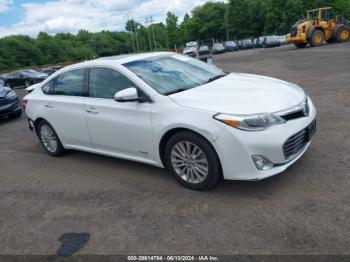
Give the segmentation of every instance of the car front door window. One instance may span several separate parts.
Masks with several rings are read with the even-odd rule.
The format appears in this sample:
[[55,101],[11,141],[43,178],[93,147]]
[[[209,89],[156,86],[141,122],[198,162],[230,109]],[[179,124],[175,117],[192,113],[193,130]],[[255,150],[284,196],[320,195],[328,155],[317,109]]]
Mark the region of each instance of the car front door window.
[[130,87],[135,87],[135,84],[123,75],[117,71],[112,69],[106,68],[91,68],[90,71],[89,83],[90,93],[90,97],[98,98],[113,99],[115,94],[117,92]]

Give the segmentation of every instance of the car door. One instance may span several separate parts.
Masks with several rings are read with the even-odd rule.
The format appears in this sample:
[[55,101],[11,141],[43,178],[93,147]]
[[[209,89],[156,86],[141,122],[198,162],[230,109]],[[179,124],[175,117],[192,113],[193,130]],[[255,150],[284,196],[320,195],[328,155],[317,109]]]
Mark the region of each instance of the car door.
[[87,127],[84,111],[84,100],[86,77],[86,69],[78,69],[70,71],[64,73],[47,83],[42,89],[47,95],[44,96],[44,103],[43,103],[45,114],[45,119],[52,125],[65,147],[69,147],[85,149],[90,149],[92,146]]
[[89,96],[85,100],[85,104],[86,116],[92,142],[96,149],[104,153],[121,157],[132,158],[136,160],[150,161],[154,160],[152,130],[150,108],[150,102],[141,103],[136,101],[132,102],[118,102],[114,100],[115,93],[124,89],[132,87],[137,88],[140,95],[144,94],[137,86],[120,72],[110,68],[97,67],[90,69],[89,76]]

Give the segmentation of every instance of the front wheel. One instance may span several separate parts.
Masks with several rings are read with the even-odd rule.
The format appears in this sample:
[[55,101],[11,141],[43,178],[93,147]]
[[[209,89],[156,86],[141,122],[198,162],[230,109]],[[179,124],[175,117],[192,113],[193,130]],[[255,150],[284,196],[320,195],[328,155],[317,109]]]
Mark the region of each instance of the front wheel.
[[208,141],[197,134],[186,131],[178,133],[171,137],[166,146],[165,153],[166,166],[181,184],[188,188],[198,190],[206,190],[211,188],[222,178],[220,161],[214,149]]
[[62,145],[56,133],[49,123],[44,120],[42,120],[38,125],[37,129],[37,133],[40,141],[45,150],[51,155],[54,156],[59,156],[64,154],[65,150]]
[[320,30],[314,30],[309,41],[311,46],[315,47],[318,46],[322,45],[323,43],[325,38],[324,33]]

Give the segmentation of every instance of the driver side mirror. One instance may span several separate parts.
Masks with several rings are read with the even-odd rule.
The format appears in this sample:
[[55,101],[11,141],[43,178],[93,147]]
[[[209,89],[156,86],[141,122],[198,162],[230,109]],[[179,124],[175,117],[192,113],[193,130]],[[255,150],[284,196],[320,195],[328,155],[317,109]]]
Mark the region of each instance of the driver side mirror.
[[136,89],[137,88],[131,87],[117,92],[114,97],[115,101],[120,102],[132,102],[139,101],[138,93]]

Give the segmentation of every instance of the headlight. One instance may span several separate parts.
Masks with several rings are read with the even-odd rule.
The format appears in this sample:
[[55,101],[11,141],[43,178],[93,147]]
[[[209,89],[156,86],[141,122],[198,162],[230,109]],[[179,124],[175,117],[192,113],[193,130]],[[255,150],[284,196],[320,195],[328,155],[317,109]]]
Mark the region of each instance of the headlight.
[[11,98],[16,97],[16,93],[12,90],[10,91],[6,94],[6,98]]
[[285,123],[285,120],[278,116],[273,114],[265,113],[267,114],[249,115],[237,115],[223,114],[219,113],[219,114],[214,115],[214,120],[215,119],[233,127],[243,130],[252,131],[259,131],[264,130],[274,125],[279,124]]

